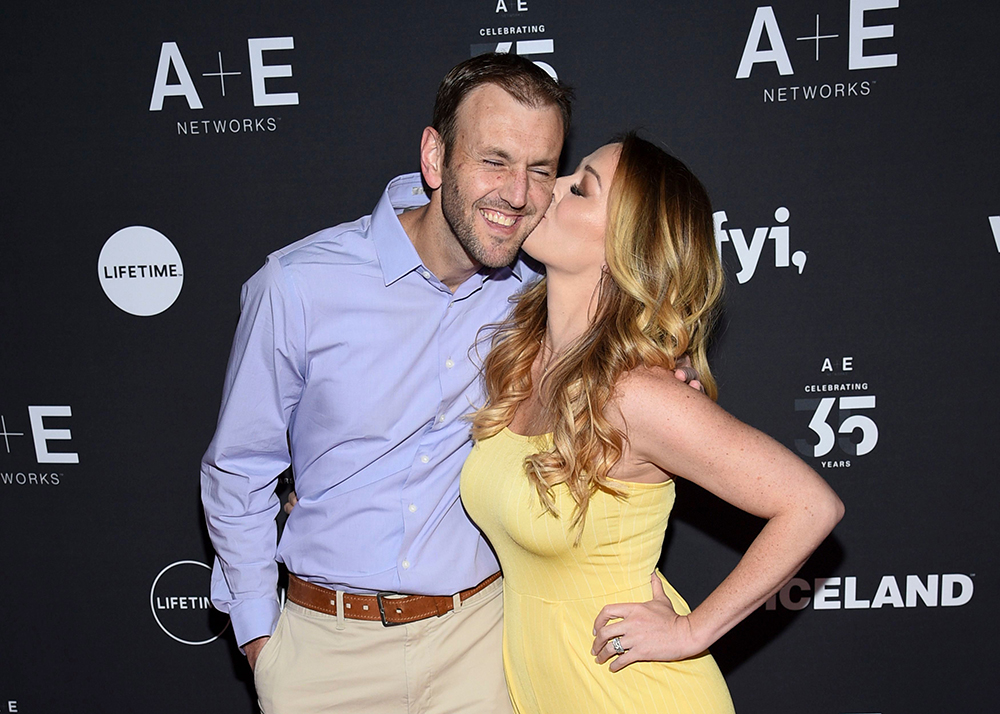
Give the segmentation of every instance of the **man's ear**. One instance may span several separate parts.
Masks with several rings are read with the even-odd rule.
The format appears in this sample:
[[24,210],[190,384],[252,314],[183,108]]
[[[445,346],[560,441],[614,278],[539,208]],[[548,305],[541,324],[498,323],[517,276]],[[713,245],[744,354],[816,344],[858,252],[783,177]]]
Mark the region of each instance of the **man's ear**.
[[444,144],[438,132],[434,128],[427,126],[423,132],[420,147],[420,156],[421,170],[424,180],[432,191],[438,189],[442,183],[442,171],[444,163]]

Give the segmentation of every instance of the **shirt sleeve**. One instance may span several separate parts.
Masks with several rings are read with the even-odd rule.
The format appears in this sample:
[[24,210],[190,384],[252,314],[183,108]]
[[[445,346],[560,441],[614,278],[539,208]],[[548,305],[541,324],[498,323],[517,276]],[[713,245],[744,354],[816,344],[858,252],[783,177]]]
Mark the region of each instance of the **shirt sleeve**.
[[201,463],[201,492],[209,534],[216,552],[212,574],[211,595],[214,606],[230,615],[238,645],[259,637],[271,635],[278,619],[276,544],[277,535],[275,519],[280,503],[274,491],[278,476],[291,464],[287,436],[289,420],[298,403],[304,383],[302,362],[304,330],[303,307],[296,290],[292,289],[278,257],[270,256],[264,266],[242,287],[240,319],[229,360],[216,433]]

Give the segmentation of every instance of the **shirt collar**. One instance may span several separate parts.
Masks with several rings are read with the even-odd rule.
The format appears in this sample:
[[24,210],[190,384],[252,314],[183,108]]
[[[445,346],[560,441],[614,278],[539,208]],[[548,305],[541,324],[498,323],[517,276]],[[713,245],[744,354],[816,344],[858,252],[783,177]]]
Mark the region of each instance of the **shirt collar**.
[[[420,173],[411,173],[398,176],[389,182],[372,214],[371,225],[371,236],[376,250],[386,287],[423,265],[420,257],[399,221],[398,213],[425,205],[429,202],[424,189]],[[522,257],[519,253],[518,259],[510,266],[481,272],[483,281],[490,279],[502,279],[511,273],[518,281],[522,281]]]
[[371,225],[371,235],[376,250],[386,287],[421,265],[421,260],[398,218],[398,212],[419,207],[428,203],[419,172],[398,176],[389,182],[372,214]]

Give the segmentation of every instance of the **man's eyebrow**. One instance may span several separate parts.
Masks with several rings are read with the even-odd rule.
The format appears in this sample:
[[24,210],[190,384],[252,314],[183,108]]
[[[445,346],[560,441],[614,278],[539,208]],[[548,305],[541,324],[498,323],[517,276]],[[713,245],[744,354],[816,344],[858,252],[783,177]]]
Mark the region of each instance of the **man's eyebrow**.
[[511,161],[512,157],[507,151],[498,147],[489,147],[485,150],[484,154],[495,156],[502,159],[506,161]]
[[[484,151],[484,156],[493,156],[511,164],[514,161],[513,156],[506,150],[502,148],[493,146],[495,147],[487,147]],[[558,159],[542,159],[528,164],[532,167],[544,167],[554,171],[558,163]]]
[[600,175],[598,173],[591,165],[588,164],[584,166],[584,171],[591,173],[596,179],[600,188],[603,190],[603,187]]
[[543,168],[549,171],[555,172],[557,170],[558,162],[559,161],[547,159],[543,159],[530,164],[529,163],[529,167],[534,168]]

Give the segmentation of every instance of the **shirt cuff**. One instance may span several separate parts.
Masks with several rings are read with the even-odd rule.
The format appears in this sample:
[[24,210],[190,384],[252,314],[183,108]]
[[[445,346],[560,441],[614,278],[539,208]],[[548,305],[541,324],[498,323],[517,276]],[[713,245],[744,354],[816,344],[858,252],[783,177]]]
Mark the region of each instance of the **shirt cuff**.
[[276,598],[241,600],[231,606],[230,615],[236,641],[243,653],[243,645],[260,637],[270,636],[274,631],[280,612],[279,604]]

